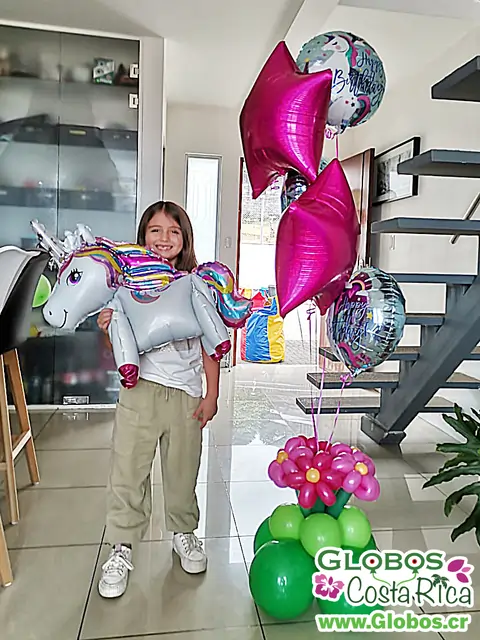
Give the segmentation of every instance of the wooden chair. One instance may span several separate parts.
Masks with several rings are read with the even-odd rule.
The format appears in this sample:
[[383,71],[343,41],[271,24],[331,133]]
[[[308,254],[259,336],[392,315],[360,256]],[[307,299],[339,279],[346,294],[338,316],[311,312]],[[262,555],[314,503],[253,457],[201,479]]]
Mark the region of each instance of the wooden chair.
[[11,585],[13,581],[12,571],[7,547],[5,537],[3,526],[0,517],[0,586],[7,587]]
[[[15,471],[15,460],[25,448],[30,476],[32,484],[39,484],[39,473],[24,390],[17,349],[27,338],[29,334],[31,310],[35,291],[38,281],[48,261],[48,254],[41,252],[26,252],[14,247],[4,247],[1,254],[0,271],[5,279],[5,270],[2,266],[2,260],[6,265],[10,264],[5,251],[9,249],[14,253],[22,252],[26,256],[21,267],[16,269],[13,280],[8,287],[7,295],[3,295],[5,301],[0,313],[0,441],[3,449],[3,460],[0,464],[0,471],[4,471],[6,476],[6,492],[9,509],[10,522],[15,525],[19,519],[19,511]],[[12,434],[8,408],[6,377],[7,372],[21,432],[17,435]],[[15,261],[16,254],[11,260]]]

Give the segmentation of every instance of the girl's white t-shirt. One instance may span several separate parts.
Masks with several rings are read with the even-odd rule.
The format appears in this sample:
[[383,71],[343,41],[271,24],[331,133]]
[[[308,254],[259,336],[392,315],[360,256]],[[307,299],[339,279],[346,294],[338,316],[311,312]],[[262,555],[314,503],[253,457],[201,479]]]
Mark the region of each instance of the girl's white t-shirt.
[[202,384],[203,362],[200,338],[195,338],[172,342],[162,347],[146,353],[140,356],[140,377],[145,380],[153,382],[168,387],[180,389],[194,397],[202,397]]

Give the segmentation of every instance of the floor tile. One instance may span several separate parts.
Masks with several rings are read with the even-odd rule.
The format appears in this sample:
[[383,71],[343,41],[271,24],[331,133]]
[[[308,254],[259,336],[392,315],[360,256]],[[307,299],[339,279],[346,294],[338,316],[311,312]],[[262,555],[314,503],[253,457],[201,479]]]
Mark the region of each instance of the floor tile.
[[246,420],[228,421],[215,421],[210,428],[211,433],[214,441],[217,446],[233,445],[272,445],[278,447],[282,446],[288,438],[298,434],[284,421],[280,419],[270,420],[264,420],[244,419]]
[[[195,533],[202,538],[216,538],[236,536],[237,532],[228,494],[224,483],[197,484],[197,497],[200,513],[199,527]],[[172,534],[166,530],[162,485],[153,485],[153,510],[151,523],[145,539],[150,540],[163,540],[172,538]]]
[[[44,489],[53,488],[100,487],[106,487],[110,464],[110,450],[78,450],[74,451],[44,450],[37,451],[37,456],[40,473],[40,488]],[[25,456],[17,463],[17,484],[18,488],[29,486],[30,482]]]
[[122,637],[122,640],[263,640],[262,629],[259,626],[255,627],[243,627],[227,629],[198,630],[187,632],[147,635],[149,636],[136,636]]
[[[478,477],[466,476],[462,476],[447,483],[443,483],[435,486],[446,497],[447,497],[454,492],[478,480]],[[477,498],[474,496],[466,496],[458,506],[463,511],[468,514],[474,509],[477,503]],[[423,474],[426,479],[433,477],[433,474]]]
[[67,450],[90,449],[110,449],[114,415],[114,411],[64,412],[58,411],[52,418],[35,442],[37,450]]
[[[181,568],[177,557],[172,556],[171,545],[167,542],[142,543],[134,559],[135,569],[131,574],[129,588],[121,600],[114,603],[103,600],[93,590],[87,609],[85,622],[81,636],[82,640],[97,638],[131,635],[170,633],[177,631],[193,631],[199,629],[220,629],[258,625],[258,618],[249,592],[247,570],[242,561],[238,538],[207,540],[205,546],[209,559],[209,567],[204,575],[187,575]],[[104,560],[108,549],[104,549],[99,564]]]
[[[407,640],[413,637],[413,633],[402,633],[384,634],[376,632],[369,633],[367,632],[325,632],[319,633],[314,622],[309,622],[305,623],[298,623],[274,625],[268,625],[264,626],[265,640],[319,640],[320,637],[323,640],[375,640],[392,635],[392,640]],[[441,640],[441,636],[435,633],[421,633],[422,640]]]
[[[47,410],[45,411],[29,411],[29,415],[30,423],[33,434],[35,438],[51,420],[56,410]],[[11,411],[9,415],[10,419],[11,428],[14,433],[19,432],[18,419],[15,411]]]
[[444,514],[443,508],[445,497],[437,488],[422,489],[426,480],[423,476],[416,474],[406,475],[402,478],[384,478],[380,480],[381,492],[379,500],[373,503],[353,500],[355,504],[365,511],[370,520],[373,529],[415,529],[421,527],[437,528],[442,527],[452,527],[462,522],[465,516],[459,508],[454,508],[448,520]]
[[0,505],[5,528],[8,547],[12,549],[30,547],[50,547],[76,545],[96,544],[100,542],[105,522],[105,488],[59,489],[41,489],[37,487],[19,493],[20,509],[20,522],[14,526],[7,525],[6,506],[4,499]]
[[453,636],[458,639],[460,637],[463,640],[478,640],[480,633],[480,612],[471,613],[471,622],[469,626],[468,631],[463,633],[459,636],[458,632],[446,632],[442,631],[442,636],[445,640],[449,640],[453,639]]
[[81,547],[36,549],[27,549],[11,552],[11,558],[14,574],[14,584],[0,593],[0,627],[2,640],[74,640],[77,636],[98,550],[96,546]]
[[240,536],[250,536],[255,534],[262,521],[269,516],[278,505],[286,503],[296,502],[296,493],[290,488],[281,489],[277,487],[270,481],[266,482],[232,482],[226,487],[229,493],[236,525]]

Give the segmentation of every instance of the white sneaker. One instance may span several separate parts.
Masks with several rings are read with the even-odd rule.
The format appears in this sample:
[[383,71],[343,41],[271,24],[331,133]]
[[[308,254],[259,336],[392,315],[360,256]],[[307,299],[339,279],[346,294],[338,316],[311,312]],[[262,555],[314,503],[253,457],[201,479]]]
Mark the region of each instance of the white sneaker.
[[134,568],[131,562],[132,556],[132,549],[123,545],[116,545],[112,547],[109,557],[102,567],[102,575],[98,584],[98,590],[100,595],[105,598],[116,598],[122,596],[126,590],[128,582],[129,572],[133,570]]
[[193,574],[201,573],[205,571],[207,567],[207,558],[201,541],[192,533],[175,533],[173,539],[173,549],[180,559],[181,566],[185,572]]

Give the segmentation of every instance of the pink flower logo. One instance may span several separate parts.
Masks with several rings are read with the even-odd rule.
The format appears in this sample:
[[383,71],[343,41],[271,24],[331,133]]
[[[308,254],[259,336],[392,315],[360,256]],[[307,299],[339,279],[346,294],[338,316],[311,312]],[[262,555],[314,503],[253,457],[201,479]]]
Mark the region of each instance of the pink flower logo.
[[471,578],[469,574],[473,571],[473,566],[468,564],[465,558],[459,558],[453,558],[447,566],[447,570],[451,573],[456,574],[456,578],[460,583],[467,584],[471,583]]
[[335,601],[337,601],[344,587],[344,583],[340,581],[334,581],[333,577],[328,577],[324,574],[317,574],[314,575],[314,590],[315,596],[329,599]]

